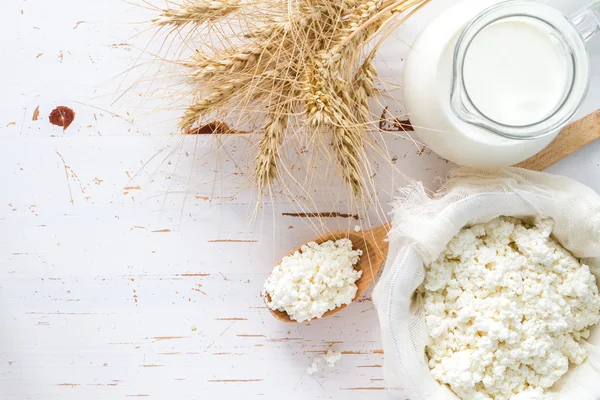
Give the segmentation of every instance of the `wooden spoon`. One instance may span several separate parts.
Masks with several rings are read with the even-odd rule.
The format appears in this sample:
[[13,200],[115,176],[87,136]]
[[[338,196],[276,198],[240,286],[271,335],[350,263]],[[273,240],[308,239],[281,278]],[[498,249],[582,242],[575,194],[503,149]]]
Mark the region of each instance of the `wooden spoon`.
[[[355,231],[341,231],[322,235],[310,241],[319,244],[332,240],[334,241],[344,238],[351,239],[354,250],[362,250],[363,254],[354,268],[363,272],[361,277],[356,283],[358,289],[354,301],[358,298],[370,287],[384,263],[387,257],[389,245],[387,238],[388,233],[391,228],[391,224],[386,224],[369,231],[353,232]],[[296,321],[292,320],[287,313],[269,309],[273,316],[281,321],[288,323],[296,323]],[[346,307],[346,304],[333,310],[327,312],[320,318],[324,318],[333,315]],[[268,294],[263,291],[263,296],[266,303],[270,302],[270,298]],[[301,246],[292,251],[289,255],[301,250]]]

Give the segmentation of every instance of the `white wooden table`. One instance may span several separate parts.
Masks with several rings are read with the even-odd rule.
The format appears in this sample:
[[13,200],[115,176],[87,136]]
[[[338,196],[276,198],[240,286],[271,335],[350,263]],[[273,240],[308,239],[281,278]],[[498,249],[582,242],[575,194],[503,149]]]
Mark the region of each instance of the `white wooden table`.
[[[297,212],[296,204],[281,196],[255,220],[247,218],[254,206],[252,191],[244,188],[247,171],[237,169],[229,159],[215,156],[215,140],[209,137],[181,137],[174,135],[179,110],[163,111],[153,92],[125,90],[146,62],[139,52],[148,42],[147,26],[131,22],[151,20],[152,13],[120,0],[4,0],[0,16],[0,356],[0,398],[10,400],[42,399],[46,400],[143,398],[156,399],[234,399],[241,398],[332,399],[387,398],[383,380],[383,358],[376,315],[369,296],[329,320],[300,325],[284,325],[271,317],[258,293],[273,264],[293,247],[313,237],[316,231],[369,225],[368,219],[324,218],[322,227],[316,219],[283,215]],[[444,175],[450,165],[407,140],[391,135],[385,140],[399,170],[435,189],[434,178]],[[552,168],[552,172],[572,176],[600,191],[600,142]],[[343,359],[333,368],[327,368],[311,377],[305,372],[313,357],[330,348],[343,352]],[[440,0],[396,34],[409,44],[424,20],[454,1]],[[407,45],[397,38],[384,61],[379,68],[397,77]],[[76,110],[76,120],[66,131],[49,123],[48,114],[59,104]],[[394,189],[406,182],[402,178],[380,173],[381,208],[387,212]],[[344,207],[316,194],[313,212],[343,211]],[[600,107],[600,79],[595,77],[590,98],[581,115]],[[229,138],[233,151],[248,147],[248,138]],[[571,10],[586,2],[564,2],[561,7]],[[137,64],[133,74],[122,74]]]

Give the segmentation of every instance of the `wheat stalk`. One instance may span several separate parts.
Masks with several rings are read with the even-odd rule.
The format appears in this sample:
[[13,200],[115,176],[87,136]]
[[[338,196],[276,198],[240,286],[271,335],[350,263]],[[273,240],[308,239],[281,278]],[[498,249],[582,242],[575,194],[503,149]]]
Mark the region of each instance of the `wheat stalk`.
[[[284,135],[294,110],[294,126],[307,134],[331,132],[334,152],[343,177],[357,197],[364,191],[363,162],[364,147],[371,118],[368,99],[375,94],[374,81],[376,74],[373,64],[374,50],[360,63],[361,50],[399,14],[414,7],[418,8],[429,0],[190,0],[177,7],[164,10],[154,23],[159,26],[169,26],[177,30],[193,24],[197,48],[188,61],[178,62],[189,69],[188,80],[193,86],[194,99],[180,122],[181,129],[187,131],[219,113],[229,114],[236,111],[249,115],[257,111],[262,115],[267,111],[255,160],[254,181],[261,192],[277,178],[281,146],[288,134]],[[213,50],[208,43],[215,40],[222,45]],[[237,27],[239,32],[232,34],[232,27]]]

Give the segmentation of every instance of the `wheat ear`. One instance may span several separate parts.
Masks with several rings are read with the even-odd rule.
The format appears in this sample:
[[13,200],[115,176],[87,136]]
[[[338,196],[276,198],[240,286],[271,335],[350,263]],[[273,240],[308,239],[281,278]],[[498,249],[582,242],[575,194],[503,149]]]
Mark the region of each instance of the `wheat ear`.
[[277,165],[279,158],[280,147],[283,141],[284,134],[288,121],[288,114],[279,110],[270,114],[267,118],[267,122],[264,128],[259,147],[259,151],[256,157],[256,162],[254,176],[254,180],[258,188],[262,192],[277,177]]
[[160,16],[152,22],[159,26],[164,26],[168,25],[182,27],[188,24],[200,25],[210,21],[215,21],[226,17],[232,13],[247,5],[243,0],[193,0],[185,3],[175,8],[170,8],[163,11]]
[[303,30],[312,22],[321,18],[324,14],[321,7],[311,4],[305,3],[301,3],[295,11],[291,12],[286,12],[282,15],[275,18],[267,24],[256,28],[252,31],[248,32],[243,36],[248,39],[264,39],[273,38],[285,33],[291,32],[293,30]]
[[187,131],[200,121],[201,117],[217,107],[223,104],[242,87],[245,82],[242,80],[233,82],[223,85],[218,89],[211,92],[207,95],[196,99],[191,106],[189,106],[180,122],[180,126],[183,131]]
[[352,191],[355,196],[362,195],[363,185],[361,178],[360,159],[360,152],[363,147],[362,127],[356,126],[350,126],[347,124],[343,127],[335,127],[333,130],[333,144],[341,169],[343,179],[349,184]]
[[184,64],[191,70],[190,79],[197,81],[209,78],[219,73],[226,74],[232,74],[243,71],[254,66],[262,55],[267,56],[268,50],[271,46],[262,46],[251,44],[238,48],[225,50],[218,52],[211,56],[195,55],[192,60]]
[[351,83],[349,93],[340,92],[340,102],[334,107],[337,120],[333,132],[333,144],[341,169],[343,178],[350,186],[354,195],[358,196],[362,194],[363,186],[361,167],[361,158],[360,154],[364,147],[364,134],[370,120],[370,112],[368,100],[375,92],[374,79],[377,74],[372,62],[375,53],[371,53],[364,61],[357,71]]
[[345,102],[351,104],[354,111],[354,119],[347,114],[344,121],[352,121],[346,128],[337,128],[334,132],[334,144],[342,170],[342,175],[347,183],[349,183],[354,195],[359,196],[362,192],[363,188],[360,157],[360,153],[364,148],[364,142],[365,132],[371,119],[371,114],[368,99],[375,94],[374,79],[376,75],[376,71],[372,63],[371,57],[368,57],[358,70],[352,82],[349,96],[352,100]]
[[377,72],[372,61],[374,54],[373,52],[369,57],[367,57],[357,71],[351,85],[350,97],[352,98],[354,106],[356,110],[356,115],[360,122],[364,126],[369,123],[371,115],[369,104],[369,98],[374,96],[375,92],[375,85],[374,80],[377,75]]

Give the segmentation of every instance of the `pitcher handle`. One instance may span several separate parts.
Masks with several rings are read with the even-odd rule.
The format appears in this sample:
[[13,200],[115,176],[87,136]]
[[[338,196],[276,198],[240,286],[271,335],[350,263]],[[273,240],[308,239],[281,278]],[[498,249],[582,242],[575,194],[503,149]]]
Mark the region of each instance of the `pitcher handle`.
[[577,12],[574,17],[571,18],[572,22],[577,28],[584,40],[587,41],[600,32],[600,1],[597,1]]

